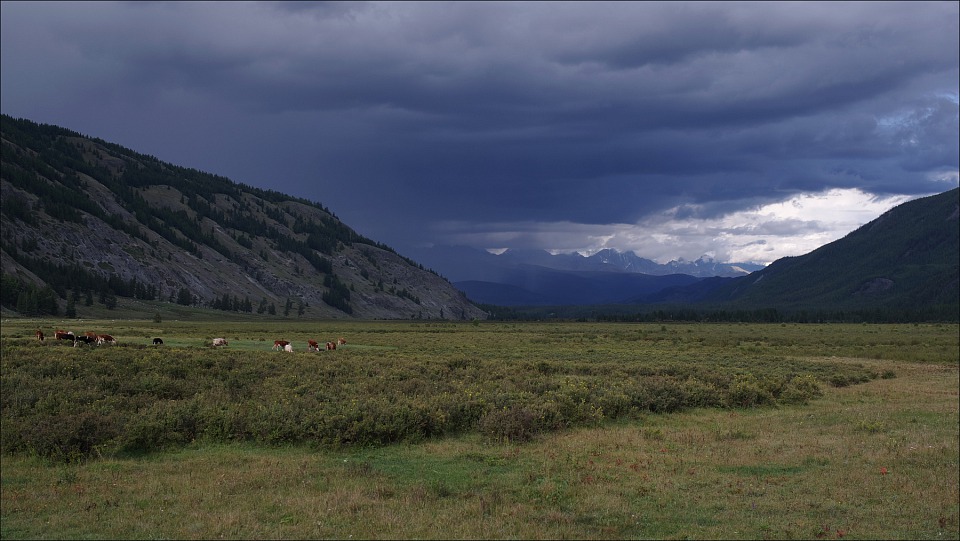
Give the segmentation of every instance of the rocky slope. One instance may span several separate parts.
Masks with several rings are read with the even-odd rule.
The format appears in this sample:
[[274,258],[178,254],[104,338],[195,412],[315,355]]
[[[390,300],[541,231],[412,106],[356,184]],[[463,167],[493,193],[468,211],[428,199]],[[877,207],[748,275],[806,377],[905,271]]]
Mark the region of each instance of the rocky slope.
[[207,305],[222,297],[248,300],[256,308],[265,302],[281,308],[289,302],[304,307],[303,317],[385,319],[431,318],[452,319],[484,318],[486,314],[443,278],[377,242],[361,237],[319,204],[238,184],[221,177],[164,163],[118,146],[59,128],[3,116],[2,121],[2,174],[0,178],[0,260],[3,274],[40,286],[49,285],[59,294],[61,305],[72,292],[117,283],[155,288],[157,300],[172,301],[186,288],[194,305]]

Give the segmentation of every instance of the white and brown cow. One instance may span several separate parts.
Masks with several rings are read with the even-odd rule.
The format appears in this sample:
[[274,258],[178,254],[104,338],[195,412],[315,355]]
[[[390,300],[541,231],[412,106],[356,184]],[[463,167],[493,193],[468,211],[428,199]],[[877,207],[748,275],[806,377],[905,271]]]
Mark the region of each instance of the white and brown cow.
[[284,351],[289,352],[294,352],[292,344],[288,343],[285,345],[284,346]]
[[319,351],[319,345],[317,341],[310,339],[308,341],[308,347],[309,351]]
[[272,349],[279,351],[285,348],[289,343],[288,341],[282,340],[275,340],[274,345]]
[[36,338],[41,342],[45,340],[45,337],[42,331],[43,330],[38,329],[36,332]]
[[99,345],[107,344],[111,344],[116,345],[117,343],[116,339],[110,335],[106,334],[96,335],[96,343]]
[[58,340],[67,340],[74,341],[75,337],[73,333],[68,331],[56,330],[55,333],[55,338]]
[[228,344],[225,338],[213,338],[212,344],[214,347],[223,346],[227,346]]

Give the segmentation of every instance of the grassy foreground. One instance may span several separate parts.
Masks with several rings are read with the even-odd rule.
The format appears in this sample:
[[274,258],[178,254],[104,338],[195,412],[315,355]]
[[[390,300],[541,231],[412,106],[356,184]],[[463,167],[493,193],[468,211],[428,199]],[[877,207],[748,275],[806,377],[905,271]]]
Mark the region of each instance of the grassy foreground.
[[[357,349],[337,352],[376,362],[375,352],[409,351],[411,364],[423,356],[473,359],[511,356],[510,350],[489,352],[491,345],[516,342],[522,358],[550,351],[549,363],[602,362],[642,349],[649,358],[689,355],[697,361],[701,353],[768,360],[780,358],[896,375],[841,387],[823,386],[823,396],[805,404],[746,408],[698,408],[671,414],[645,413],[595,426],[540,433],[524,444],[495,443],[473,431],[413,444],[328,449],[302,445],[274,446],[198,442],[163,452],[59,464],[21,454],[2,454],[1,538],[354,538],[740,538],[958,539],[960,435],[957,326],[651,325],[547,324],[495,325],[315,323],[347,338]],[[140,332],[133,323],[91,322],[125,342],[163,332],[185,348],[201,348],[207,331],[165,324]],[[262,350],[257,332],[272,338],[279,329],[310,335],[311,329],[295,330],[277,328],[232,330],[242,345]],[[3,322],[4,339],[26,342],[37,322]],[[330,363],[334,351],[316,357]],[[577,356],[563,355],[577,343]],[[48,345],[43,351],[67,353]]]

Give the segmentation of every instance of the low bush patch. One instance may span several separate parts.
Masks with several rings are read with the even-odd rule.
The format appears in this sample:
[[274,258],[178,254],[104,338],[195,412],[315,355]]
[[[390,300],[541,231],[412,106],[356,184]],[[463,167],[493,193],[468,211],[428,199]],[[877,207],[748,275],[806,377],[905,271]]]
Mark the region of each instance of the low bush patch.
[[[332,354],[288,354],[262,350],[190,347],[140,348],[135,347],[87,348],[40,346],[26,339],[2,339],[2,452],[27,453],[67,461],[115,453],[140,453],[184,446],[190,443],[247,441],[268,444],[309,444],[327,448],[413,442],[472,431],[498,442],[524,442],[541,433],[573,427],[594,426],[606,420],[701,407],[744,408],[805,403],[822,395],[821,384],[841,386],[862,383],[880,376],[851,363],[810,362],[782,357],[729,355],[729,349],[704,347],[702,337],[683,337],[682,347],[666,340],[639,350],[637,343],[608,339],[585,352],[570,346],[577,332],[552,332],[549,339],[516,331],[518,347],[510,351],[486,347],[493,337],[481,327],[462,327],[470,332],[446,333],[447,342],[434,341],[430,351],[371,348],[344,349]],[[415,345],[420,331],[413,328],[404,338]]]

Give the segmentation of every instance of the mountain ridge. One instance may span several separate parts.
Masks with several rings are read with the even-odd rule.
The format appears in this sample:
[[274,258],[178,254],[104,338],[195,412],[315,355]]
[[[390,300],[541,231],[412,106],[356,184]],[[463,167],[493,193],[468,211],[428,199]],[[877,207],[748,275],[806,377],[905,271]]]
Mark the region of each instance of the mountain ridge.
[[448,281],[388,247],[359,235],[318,203],[240,184],[219,176],[169,164],[114,144],[59,127],[1,116],[2,160],[0,220],[4,234],[0,236],[5,306],[30,287],[48,288],[56,292],[56,311],[65,311],[70,299],[95,292],[102,302],[119,297],[151,298],[183,304],[252,312],[251,305],[277,307],[296,303],[299,316],[325,318],[421,319],[483,319],[486,314]]
[[909,201],[891,209],[841,238],[804,255],[782,258],[751,275],[687,287],[665,289],[640,301],[644,303],[682,302],[729,309],[775,307],[781,310],[884,310],[904,313],[930,313],[946,319],[955,320],[960,309],[960,187],[942,193]]

